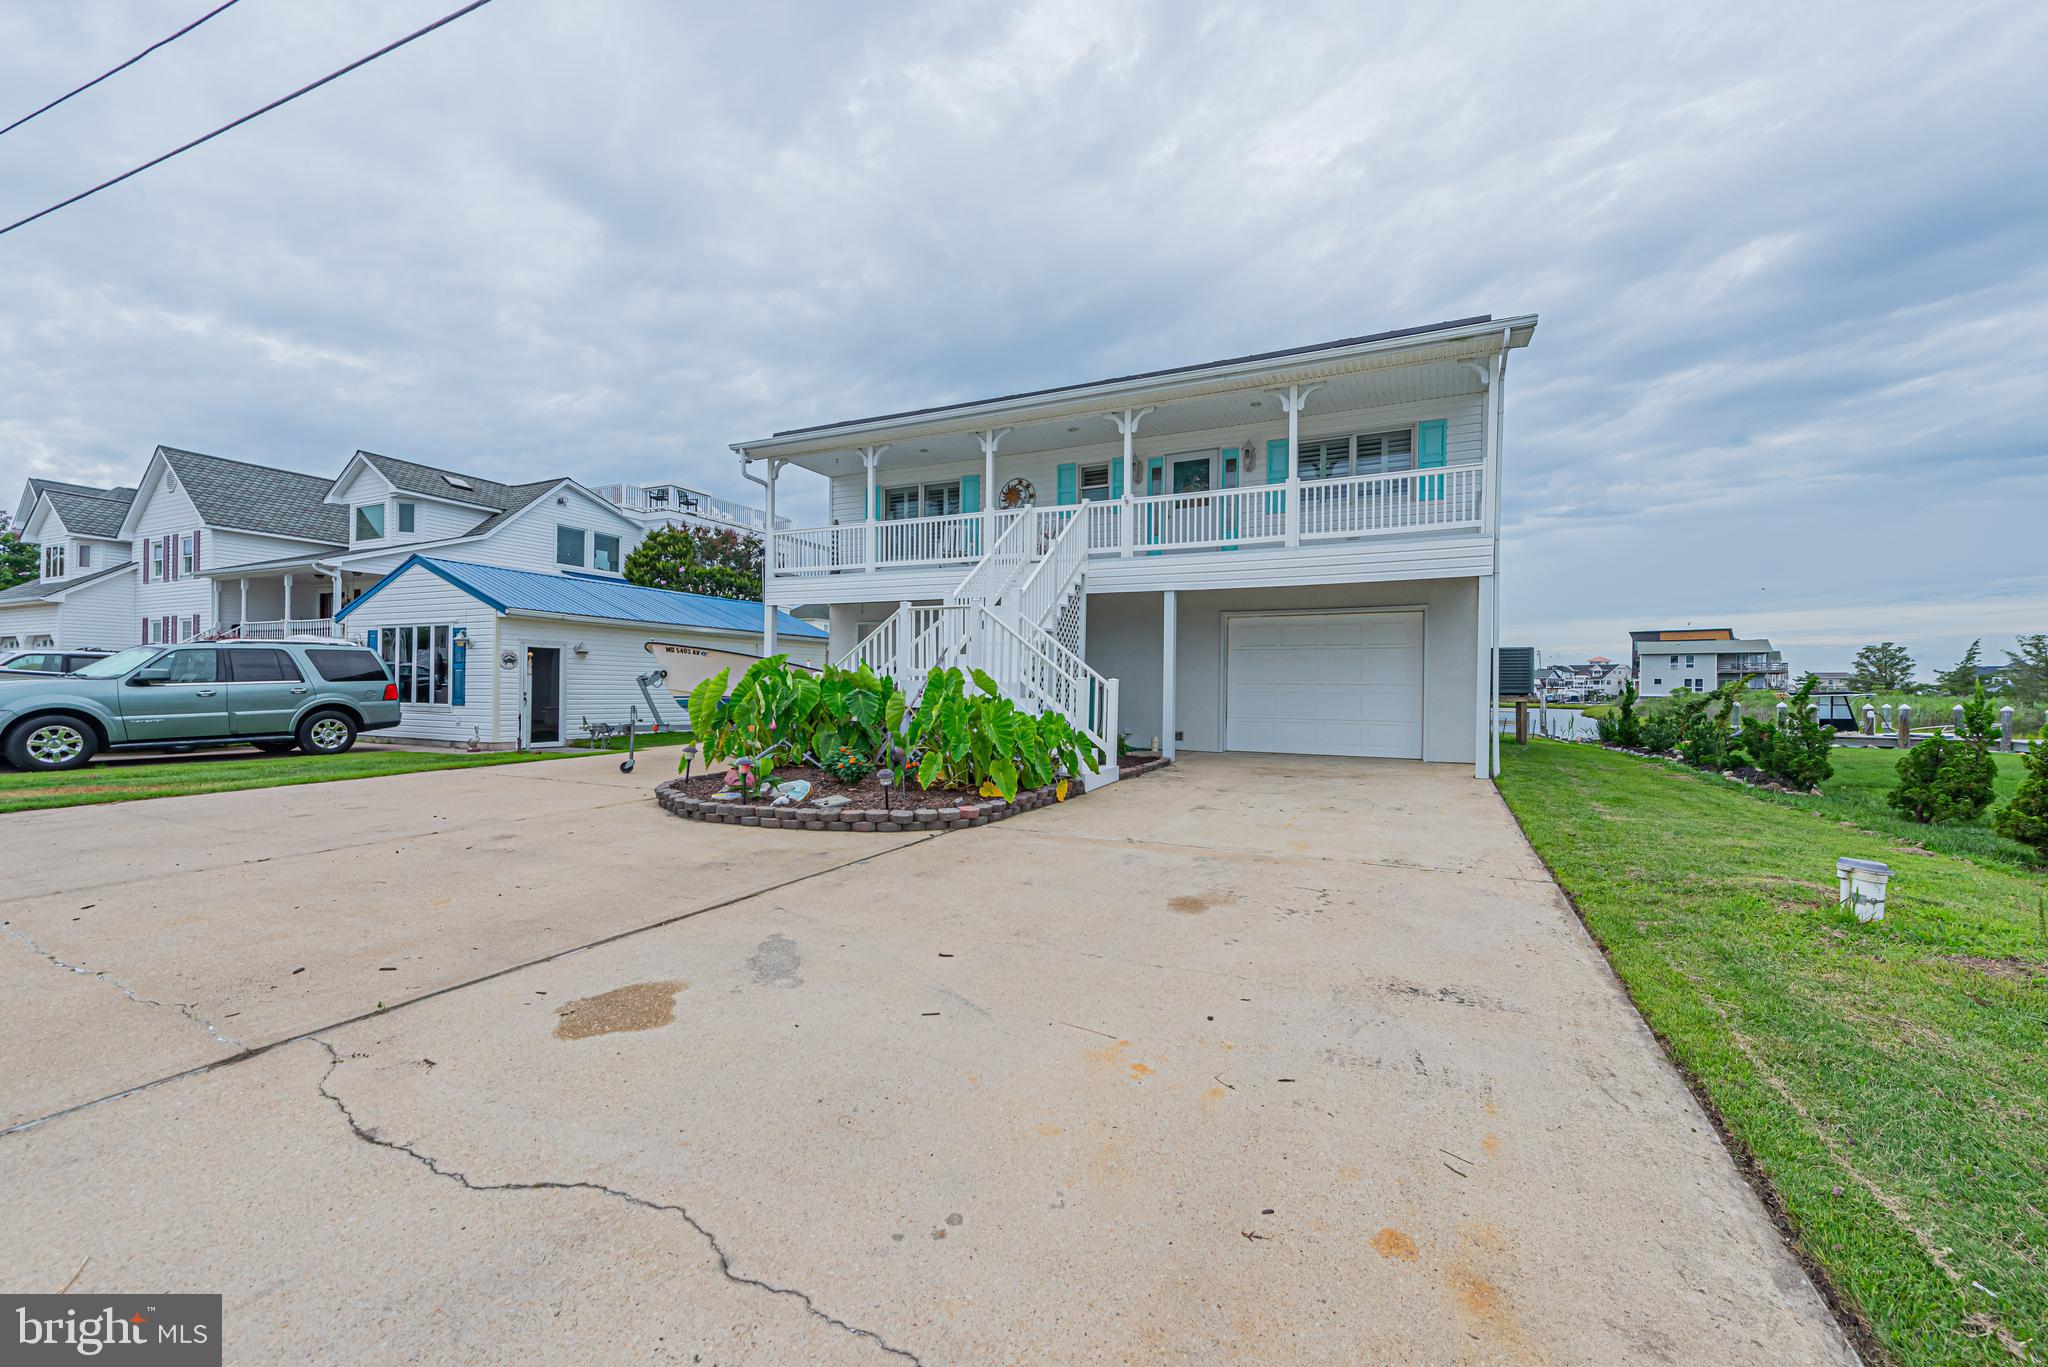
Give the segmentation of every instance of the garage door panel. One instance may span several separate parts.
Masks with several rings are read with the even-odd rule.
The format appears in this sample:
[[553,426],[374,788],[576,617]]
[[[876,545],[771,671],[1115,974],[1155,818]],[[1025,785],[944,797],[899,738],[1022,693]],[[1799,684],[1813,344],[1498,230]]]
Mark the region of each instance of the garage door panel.
[[1418,612],[1362,612],[1231,618],[1228,634],[1225,700],[1227,749],[1288,753],[1421,757],[1422,674],[1422,614]]

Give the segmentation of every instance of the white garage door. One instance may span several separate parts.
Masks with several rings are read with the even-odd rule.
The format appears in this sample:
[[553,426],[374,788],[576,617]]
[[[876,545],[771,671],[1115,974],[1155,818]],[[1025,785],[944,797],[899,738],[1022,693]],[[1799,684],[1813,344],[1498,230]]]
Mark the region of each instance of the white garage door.
[[1225,748],[1242,751],[1422,758],[1422,613],[1418,611],[1237,616],[1228,619]]

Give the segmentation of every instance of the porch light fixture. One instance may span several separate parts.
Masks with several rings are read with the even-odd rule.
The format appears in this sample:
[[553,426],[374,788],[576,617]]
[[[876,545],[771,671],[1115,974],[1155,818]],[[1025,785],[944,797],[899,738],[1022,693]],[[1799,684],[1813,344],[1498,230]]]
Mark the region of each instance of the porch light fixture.
[[572,647],[572,651],[579,659],[588,657],[589,652],[589,648],[586,643],[582,641],[578,641]]
[[1256,446],[1251,440],[1247,439],[1242,442],[1240,450],[1240,461],[1242,470],[1248,473],[1256,470],[1257,466]]

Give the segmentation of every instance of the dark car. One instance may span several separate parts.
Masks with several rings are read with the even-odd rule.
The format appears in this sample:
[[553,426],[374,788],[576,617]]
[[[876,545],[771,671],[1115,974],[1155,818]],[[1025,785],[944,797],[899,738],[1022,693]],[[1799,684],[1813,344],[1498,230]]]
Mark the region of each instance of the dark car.
[[113,652],[95,649],[58,650],[52,649],[32,649],[14,652],[0,658],[0,671],[43,674],[68,674],[94,661],[105,658]]

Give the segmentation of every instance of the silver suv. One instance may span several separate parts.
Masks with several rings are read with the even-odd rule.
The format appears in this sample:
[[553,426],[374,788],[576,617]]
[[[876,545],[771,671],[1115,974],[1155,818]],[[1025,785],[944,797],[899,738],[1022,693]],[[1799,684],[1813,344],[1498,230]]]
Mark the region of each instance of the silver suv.
[[0,752],[15,768],[44,771],[76,768],[100,751],[123,749],[181,750],[245,743],[275,754],[298,748],[312,754],[338,754],[351,749],[360,731],[394,727],[401,721],[397,690],[379,657],[364,647],[327,637],[276,641],[230,641],[130,648],[61,676],[0,673]]

